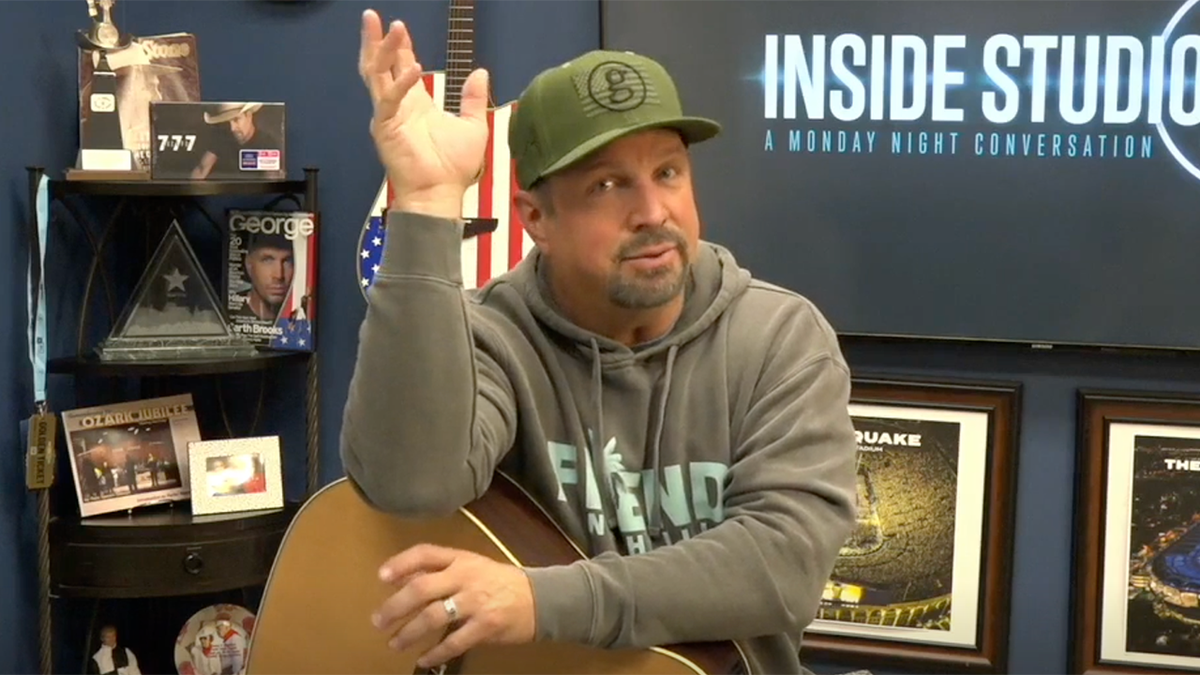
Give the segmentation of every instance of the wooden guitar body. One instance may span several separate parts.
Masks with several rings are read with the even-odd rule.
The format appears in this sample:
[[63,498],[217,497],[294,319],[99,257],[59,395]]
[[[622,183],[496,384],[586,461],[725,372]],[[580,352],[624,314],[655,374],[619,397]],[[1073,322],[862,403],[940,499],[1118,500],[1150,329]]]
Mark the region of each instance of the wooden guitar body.
[[[396,589],[379,581],[376,572],[384,560],[415,544],[424,542],[473,551],[500,561],[525,566],[565,564],[585,557],[520,487],[502,473],[497,475],[490,490],[480,499],[440,519],[408,519],[385,514],[367,504],[347,479],[340,479],[319,491],[303,505],[286,533],[268,579],[248,649],[245,675],[417,673],[416,658],[434,644],[435,637],[402,653],[386,647],[387,636],[370,625],[370,614]],[[537,643],[515,646],[482,646],[454,661],[448,672],[480,675],[587,674],[710,675],[749,672],[742,653],[734,642],[701,643],[645,649],[609,650],[565,643]]]

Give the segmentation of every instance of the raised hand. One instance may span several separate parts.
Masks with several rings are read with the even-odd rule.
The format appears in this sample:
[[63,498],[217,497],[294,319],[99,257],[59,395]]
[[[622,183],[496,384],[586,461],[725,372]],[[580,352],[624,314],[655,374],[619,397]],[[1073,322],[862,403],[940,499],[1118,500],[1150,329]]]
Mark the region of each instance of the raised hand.
[[477,68],[464,82],[459,116],[437,109],[421,82],[422,67],[416,57],[411,37],[401,21],[392,22],[385,37],[380,16],[373,9],[363,13],[359,71],[371,95],[373,110],[370,131],[380,159],[397,196],[390,208],[447,217],[460,217],[463,194],[482,172],[488,134],[486,119],[488,80],[486,71]]

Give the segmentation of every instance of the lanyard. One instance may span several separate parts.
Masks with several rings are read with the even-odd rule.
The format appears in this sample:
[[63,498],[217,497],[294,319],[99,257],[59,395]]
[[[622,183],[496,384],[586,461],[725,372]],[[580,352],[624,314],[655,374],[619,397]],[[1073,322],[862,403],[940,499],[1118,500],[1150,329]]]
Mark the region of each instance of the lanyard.
[[49,201],[48,189],[49,179],[42,174],[38,185],[36,199],[36,211],[37,217],[36,232],[30,232],[30,259],[28,271],[28,285],[27,304],[30,321],[28,332],[30,360],[32,368],[35,405],[41,410],[46,409],[46,370],[47,360],[45,284],[43,274],[47,241]]

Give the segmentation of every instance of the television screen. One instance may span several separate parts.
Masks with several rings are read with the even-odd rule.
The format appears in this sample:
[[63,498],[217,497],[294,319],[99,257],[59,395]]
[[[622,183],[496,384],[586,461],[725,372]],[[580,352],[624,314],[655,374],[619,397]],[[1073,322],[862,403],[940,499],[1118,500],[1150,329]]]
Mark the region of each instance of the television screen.
[[1025,343],[1200,348],[1200,133],[1200,94],[1196,80],[1200,48],[1200,10],[1195,1],[1079,0],[606,0],[602,5],[603,47],[640,52],[660,60],[675,77],[687,111],[715,118],[725,126],[722,136],[694,148],[694,173],[706,238],[729,247],[755,276],[800,292],[818,304],[841,334],[1012,341]]

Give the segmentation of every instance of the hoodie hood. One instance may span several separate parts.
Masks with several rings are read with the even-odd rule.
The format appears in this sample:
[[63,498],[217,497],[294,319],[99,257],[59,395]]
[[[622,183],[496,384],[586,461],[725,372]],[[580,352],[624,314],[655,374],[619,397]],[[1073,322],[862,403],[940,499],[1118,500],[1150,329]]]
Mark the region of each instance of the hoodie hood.
[[[604,397],[606,372],[622,369],[634,362],[645,364],[661,358],[665,360],[658,386],[659,392],[649,413],[651,425],[646,437],[645,469],[649,469],[651,476],[657,476],[662,462],[662,443],[677,354],[681,348],[708,329],[750,285],[751,274],[739,267],[728,249],[702,240],[697,247],[685,289],[684,309],[672,329],[662,338],[631,347],[577,326],[562,315],[555,306],[544,273],[544,258],[536,247],[504,278],[516,288],[535,319],[563,340],[570,350],[591,363],[590,403],[582,409],[569,391],[558,390],[559,402],[564,411],[573,410],[589,430],[588,438],[573,438],[579,467],[589,466],[596,476],[606,522],[617,523],[617,491],[629,488],[618,483],[620,468],[627,468],[606,442],[604,419]],[[648,508],[647,533],[653,541],[661,535],[661,508]],[[657,503],[657,478],[646,484],[648,502]],[[583,429],[564,420],[567,428]]]

